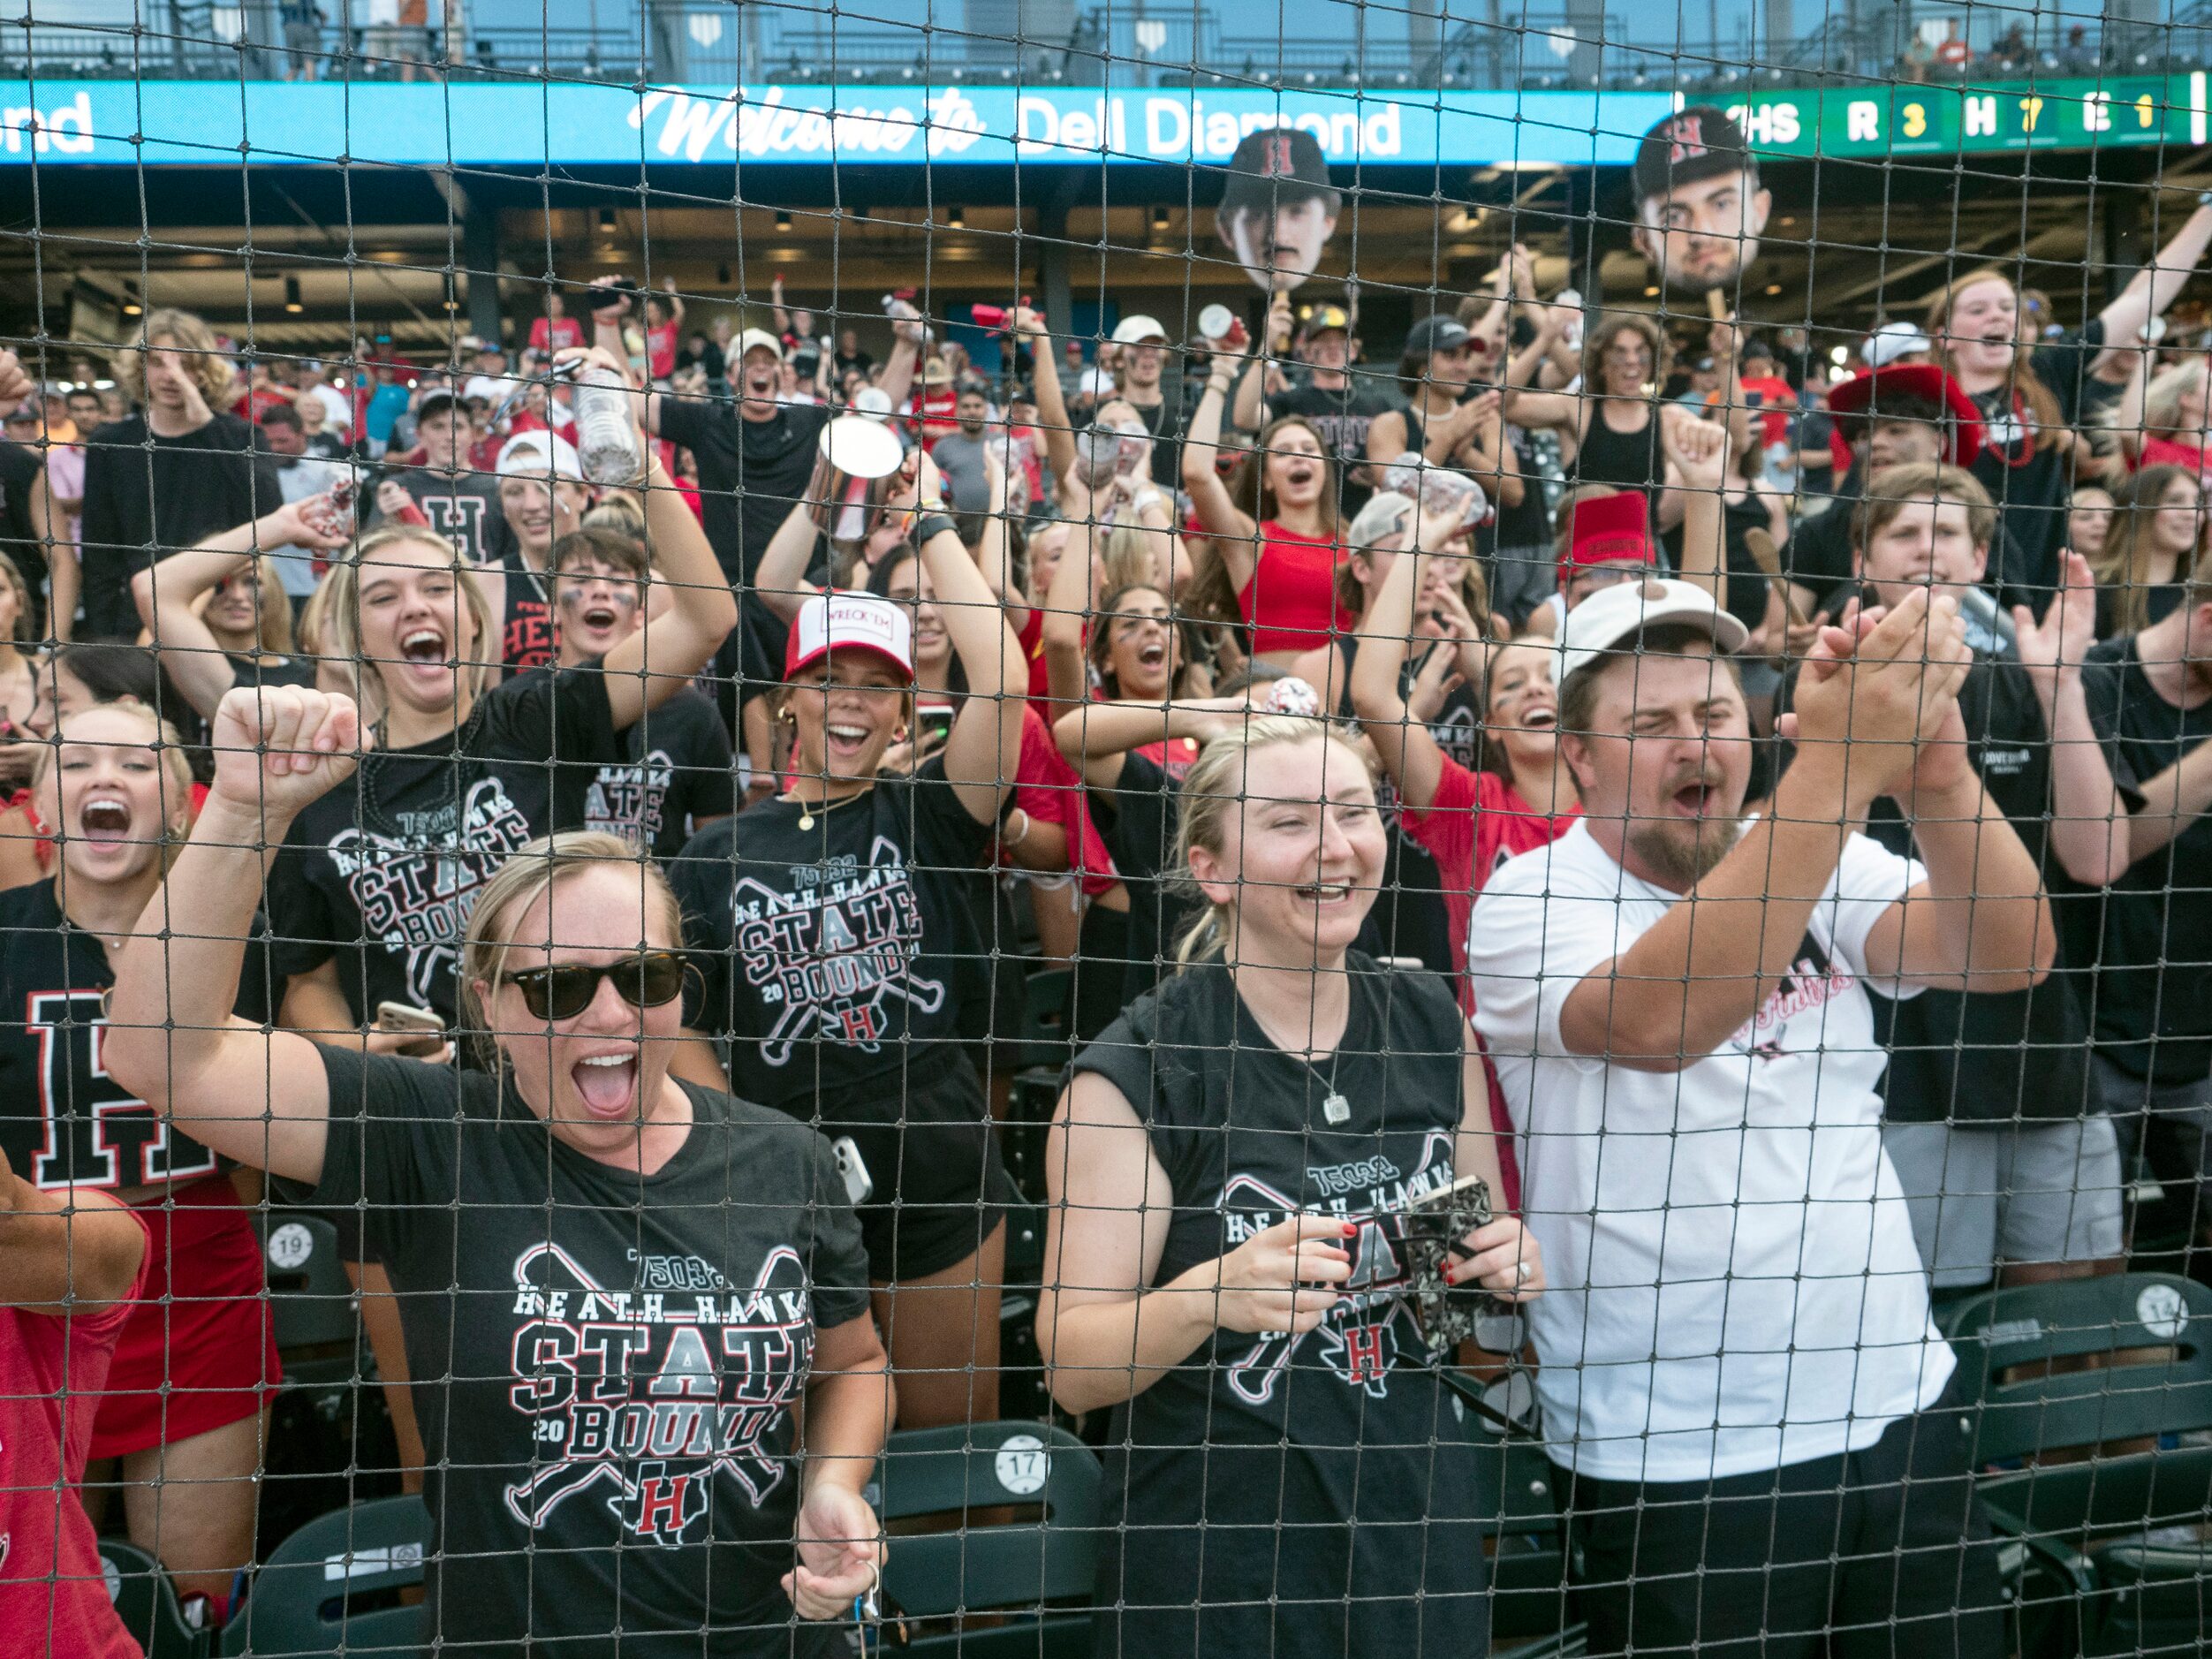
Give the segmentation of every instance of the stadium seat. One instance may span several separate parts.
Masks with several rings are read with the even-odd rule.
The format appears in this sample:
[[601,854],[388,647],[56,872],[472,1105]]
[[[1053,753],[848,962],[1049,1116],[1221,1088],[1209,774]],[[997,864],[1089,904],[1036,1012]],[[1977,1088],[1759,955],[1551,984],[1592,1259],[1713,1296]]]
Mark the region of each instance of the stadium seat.
[[[2172,1275],[2132,1274],[1997,1291],[1959,1305],[1946,1322],[1958,1358],[1979,1466],[2096,1451],[2094,1459],[2011,1468],[1986,1478],[1981,1488],[1994,1528],[2022,1547],[2013,1561],[2024,1656],[2194,1651],[2205,1627],[2204,1587],[2212,1561],[2203,1526],[2212,1505],[2212,1446],[2165,1444],[2155,1451],[2110,1453],[2110,1443],[2158,1440],[2212,1427],[2212,1291]],[[2070,1370],[2058,1363],[2095,1361]]]
[[102,1567],[108,1578],[110,1597],[128,1633],[141,1646],[148,1659],[201,1659],[211,1651],[211,1633],[187,1625],[176,1590],[165,1570],[153,1556],[125,1539],[102,1537],[97,1542]]
[[[1102,1470],[1095,1454],[1069,1433],[1041,1422],[1006,1421],[896,1433],[887,1444],[870,1496],[893,1535],[885,1568],[886,1608],[911,1620],[947,1619],[971,1613],[1011,1614],[1011,1619],[986,1629],[923,1634],[909,1641],[909,1651],[987,1659],[1059,1659],[1089,1652],[1089,1615],[1074,1604],[1092,1595]],[[971,1519],[972,1513],[1011,1507],[1037,1510],[1035,1517],[1009,1523]],[[940,1519],[958,1530],[906,1533],[898,1524]]]
[[413,1656],[425,1638],[423,1609],[397,1604],[398,1592],[422,1582],[431,1530],[427,1509],[419,1498],[409,1496],[373,1501],[328,1513],[285,1538],[255,1575],[248,1597],[224,1634],[223,1655],[281,1659],[327,1655]]
[[372,1363],[361,1340],[356,1294],[339,1259],[337,1233],[331,1223],[314,1215],[279,1210],[256,1214],[255,1225],[261,1240],[277,1347],[284,1363],[286,1387],[321,1387],[350,1382]]
[[1006,1208],[1007,1231],[1000,1312],[1000,1411],[1013,1416],[1047,1415],[1051,1410],[1036,1333],[1038,1295],[1044,1260],[1047,1215],[1045,1206],[1019,1198]]

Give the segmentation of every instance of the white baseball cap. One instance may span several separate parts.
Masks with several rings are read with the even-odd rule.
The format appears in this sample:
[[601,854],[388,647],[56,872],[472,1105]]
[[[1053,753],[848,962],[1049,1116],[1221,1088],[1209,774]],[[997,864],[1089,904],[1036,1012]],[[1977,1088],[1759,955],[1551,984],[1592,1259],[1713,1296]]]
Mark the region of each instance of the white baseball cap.
[[1719,651],[1731,654],[1745,647],[1750,633],[1741,620],[1720,608],[1708,590],[1689,581],[1655,579],[1622,582],[1599,590],[1567,613],[1560,637],[1559,685],[1564,686],[1569,677],[1647,629],[1670,623],[1690,624],[1711,635]]
[[1093,367],[1083,371],[1078,381],[1077,391],[1079,396],[1087,396],[1095,398],[1105,398],[1115,395],[1116,383],[1111,374],[1102,368]]
[[1153,343],[1167,344],[1169,337],[1165,330],[1156,318],[1146,314],[1136,314],[1124,319],[1116,328],[1111,337],[1115,345],[1132,345]]
[[784,351],[781,340],[772,333],[757,328],[746,328],[739,336],[735,354],[736,360],[741,361],[744,356],[754,349],[767,349],[774,354],[779,363],[784,360]]
[[511,436],[498,452],[495,471],[502,476],[566,479],[582,482],[583,476],[577,450],[567,440],[545,430],[531,430]]
[[496,405],[505,397],[507,383],[489,375],[476,375],[467,379],[462,390],[462,398],[465,402],[482,400]]
[[1923,330],[1910,322],[1894,322],[1881,325],[1867,340],[1861,354],[1871,368],[1880,369],[1905,355],[1932,351],[1933,343]]
[[867,593],[832,591],[814,595],[803,602],[787,636],[785,678],[789,679],[832,652],[867,651],[889,661],[905,679],[913,677],[911,616],[902,605]]

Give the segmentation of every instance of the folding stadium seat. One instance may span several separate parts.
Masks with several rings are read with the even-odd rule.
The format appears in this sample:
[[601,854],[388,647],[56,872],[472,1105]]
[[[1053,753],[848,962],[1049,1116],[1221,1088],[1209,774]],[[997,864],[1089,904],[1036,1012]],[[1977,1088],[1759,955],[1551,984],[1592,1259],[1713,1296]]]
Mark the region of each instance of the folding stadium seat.
[[[1095,1453],[1064,1430],[1042,1423],[1006,1420],[896,1433],[886,1446],[870,1496],[893,1538],[885,1569],[886,1610],[916,1622],[981,1613],[1008,1616],[987,1628],[920,1634],[910,1640],[908,1651],[981,1659],[1073,1659],[1090,1651],[1088,1602],[1094,1591],[1102,1468]],[[989,1519],[1012,1507],[1035,1512],[1011,1522]],[[958,1530],[910,1531],[914,1522],[948,1522]]]
[[279,1210],[256,1215],[255,1226],[261,1238],[277,1345],[284,1365],[287,1388],[320,1387],[348,1382],[374,1366],[362,1340],[356,1295],[339,1259],[337,1233],[332,1223],[316,1216]]
[[307,1524],[280,1543],[254,1578],[248,1598],[224,1633],[223,1655],[284,1659],[337,1654],[414,1657],[424,1641],[424,1610],[419,1606],[398,1605],[398,1592],[421,1583],[431,1528],[427,1509],[419,1498],[409,1496],[371,1501],[333,1511]]
[[1959,1360],[1977,1465],[2007,1464],[2063,1453],[2097,1453],[2080,1461],[2042,1463],[1988,1476],[1981,1488],[1996,1530],[2019,1547],[2012,1560],[2024,1658],[2200,1652],[2208,1625],[2204,1603],[2212,1567],[2206,1521],[2212,1513],[2212,1446],[2183,1443],[2104,1456],[2099,1448],[2116,1443],[2153,1441],[2212,1428],[2212,1290],[2172,1275],[2131,1274],[1999,1291],[1959,1305],[1946,1322]]
[[211,1652],[211,1633],[186,1624],[174,1585],[158,1560],[125,1539],[102,1537],[97,1542],[102,1567],[107,1575],[110,1599],[128,1633],[140,1643],[148,1659],[202,1659]]

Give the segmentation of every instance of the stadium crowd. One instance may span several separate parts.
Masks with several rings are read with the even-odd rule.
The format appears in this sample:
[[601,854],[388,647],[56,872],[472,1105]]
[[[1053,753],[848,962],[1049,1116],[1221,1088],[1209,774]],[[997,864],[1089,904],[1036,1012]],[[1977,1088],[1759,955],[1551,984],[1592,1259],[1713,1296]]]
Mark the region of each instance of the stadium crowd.
[[[96,1527],[151,1551],[207,1628],[249,1600],[281,1367],[263,1275],[269,1222],[315,1217],[352,1276],[390,1436],[348,1451],[429,1504],[428,1628],[456,1651],[831,1652],[882,1575],[873,1470],[888,1431],[998,1418],[1012,1216],[1043,1207],[1032,1340],[1055,1406],[1107,1459],[1094,1632],[1101,1653],[1482,1653],[1488,1572],[1454,1366],[1534,1367],[1524,1428],[1558,1466],[1588,1649],[2004,1651],[2003,1597],[1936,1307],[1966,1292],[2121,1271],[2147,1170],[2212,1170],[2212,563],[2204,558],[2212,343],[2166,318],[2212,241],[2201,205],[2140,276],[2074,330],[2000,267],[1967,269],[1830,361],[1797,329],[1613,310],[1540,292],[1526,250],[1371,366],[1353,299],[1291,299],[1186,337],[1142,314],[1081,341],[1025,301],[986,375],[906,297],[875,330],[772,297],[765,328],[616,279],[547,291],[521,351],[470,338],[432,364],[365,339],[344,365],[243,354],[187,312],[155,308],[103,373],[57,375],[0,352],[0,771],[12,794],[0,815],[0,1625],[57,1655],[136,1653],[102,1587]],[[1656,269],[1724,290],[1764,198],[1723,115],[1692,110],[1694,137],[1638,162],[1641,245]],[[1049,985],[1066,1068],[1047,1125],[1026,1125],[1005,1049]]]

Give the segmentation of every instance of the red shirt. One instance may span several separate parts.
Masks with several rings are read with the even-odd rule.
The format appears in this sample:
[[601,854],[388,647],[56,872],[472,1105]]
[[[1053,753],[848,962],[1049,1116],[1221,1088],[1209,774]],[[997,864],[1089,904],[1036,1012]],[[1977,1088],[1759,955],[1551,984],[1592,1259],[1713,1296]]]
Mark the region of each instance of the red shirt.
[[7,1472],[0,1485],[0,1629],[28,1645],[23,1650],[98,1659],[139,1659],[140,1647],[125,1631],[109,1598],[94,1527],[79,1497],[99,1404],[118,1336],[133,1312],[154,1255],[150,1232],[139,1276],[126,1298],[98,1312],[68,1319],[0,1306],[0,1464]]
[[678,349],[678,327],[672,322],[663,327],[648,330],[646,336],[648,369],[650,376],[656,379],[670,376],[674,373]]
[[1740,381],[1742,390],[1761,394],[1761,404],[1756,413],[1760,427],[1760,440],[1762,446],[1769,446],[1787,438],[1791,413],[1798,406],[1795,393],[1786,381],[1775,376],[1752,376]]
[[[1568,830],[1581,809],[1549,817],[1534,811],[1505,780],[1489,772],[1473,772],[1445,755],[1434,800],[1425,813],[1401,808],[1401,828],[1434,857],[1438,867],[1453,960],[1462,966],[1454,975],[1461,1004],[1472,1016],[1473,1004],[1464,969],[1470,913],[1489,876],[1510,859],[1549,845]],[[1518,1209],[1520,1201],[1519,1171],[1513,1152],[1515,1132],[1486,1052],[1485,1069],[1508,1208]]]
[[2195,445],[2180,443],[2168,438],[2146,435],[2142,440],[2140,457],[2134,469],[2138,471],[2152,466],[2168,465],[2180,466],[2193,473],[2201,481],[2208,480],[2208,466],[2212,464],[2212,451]]
[[1453,961],[1461,965],[1461,996],[1466,1003],[1464,967],[1468,923],[1473,904],[1490,875],[1508,860],[1550,844],[1571,827],[1580,809],[1551,817],[1538,813],[1504,779],[1490,772],[1473,772],[1445,754],[1435,798],[1426,812],[1403,811],[1404,831],[1436,859],[1445,898]]
[[920,419],[920,428],[925,447],[938,439],[958,430],[957,408],[958,394],[955,384],[947,383],[935,388],[925,388],[914,403],[914,410]]
[[1083,778],[1060,753],[1042,716],[1034,704],[1025,708],[1021,755],[1015,782],[1015,804],[1035,822],[1058,825],[1067,836],[1070,867],[1081,877],[1085,893],[1094,896],[1112,888],[1119,879],[1110,855],[1091,819]]
[[533,321],[529,339],[530,347],[537,351],[547,353],[571,347],[580,346],[586,344],[583,327],[580,320],[566,317],[557,319],[542,316]]
[[1357,617],[1337,607],[1334,586],[1337,567],[1345,555],[1340,541],[1305,536],[1269,520],[1258,526],[1261,546],[1254,577],[1239,596],[1239,614],[1250,627],[1253,655],[1310,650],[1327,643],[1331,625],[1346,634],[1357,628]]
[[1048,669],[1042,652],[1042,607],[1033,606],[1029,610],[1024,625],[1018,633],[1018,642],[1025,652],[1028,666],[1029,688],[1028,694],[1034,704],[1048,701],[1049,691]]

